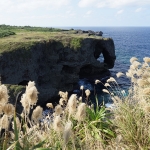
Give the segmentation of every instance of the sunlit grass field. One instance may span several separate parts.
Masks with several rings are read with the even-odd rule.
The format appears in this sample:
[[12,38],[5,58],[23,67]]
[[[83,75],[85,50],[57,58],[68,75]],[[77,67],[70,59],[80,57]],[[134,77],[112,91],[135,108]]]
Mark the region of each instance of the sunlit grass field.
[[60,41],[65,45],[63,46],[67,46],[71,43],[72,45],[70,46],[76,49],[76,48],[81,47],[81,45],[80,43],[83,39],[88,38],[101,39],[106,40],[110,38],[106,38],[99,36],[88,36],[88,34],[75,34],[75,31],[73,30],[68,30],[68,31],[60,29],[52,28],[33,27],[28,26],[20,27],[16,26],[0,25],[0,53],[5,52],[7,52],[19,49],[20,48],[30,49],[31,47],[37,43],[44,41],[54,40],[56,41]]

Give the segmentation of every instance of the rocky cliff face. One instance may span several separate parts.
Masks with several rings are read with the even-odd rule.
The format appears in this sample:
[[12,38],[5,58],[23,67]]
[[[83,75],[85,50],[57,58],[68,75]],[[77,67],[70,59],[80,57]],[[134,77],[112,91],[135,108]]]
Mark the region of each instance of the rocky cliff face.
[[[65,91],[69,91],[73,90],[74,84],[78,82],[79,78],[86,77],[91,77],[96,74],[99,75],[103,72],[113,67],[115,60],[115,52],[114,43],[112,39],[108,38],[107,39],[103,38],[84,38],[80,39],[74,38],[75,39],[68,38],[64,38],[66,39],[61,39],[44,41],[38,42],[26,50],[24,47],[14,50],[16,51],[5,52],[1,53],[0,58],[0,68],[1,80],[3,84],[24,85],[29,81],[35,81],[37,87],[39,92],[39,100],[40,104],[44,104],[48,100],[59,94],[58,93],[59,90]],[[104,62],[97,61],[97,58],[102,54],[104,58]]]

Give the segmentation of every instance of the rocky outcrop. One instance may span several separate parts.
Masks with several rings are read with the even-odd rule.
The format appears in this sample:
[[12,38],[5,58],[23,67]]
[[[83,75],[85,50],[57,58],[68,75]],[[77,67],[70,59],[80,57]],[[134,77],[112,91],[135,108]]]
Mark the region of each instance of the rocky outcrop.
[[102,33],[104,32],[100,31],[95,32],[91,30],[86,31],[82,30],[75,30],[76,35],[77,33],[80,34],[88,33],[88,36],[94,35],[97,36],[102,36],[104,34]]
[[[57,95],[59,90],[65,91],[69,91],[73,90],[74,85],[78,82],[79,78],[86,77],[91,77],[95,75],[100,76],[102,72],[106,71],[114,66],[115,58],[115,52],[114,43],[111,38],[86,38],[61,37],[50,40],[37,42],[28,49],[26,49],[23,47],[12,51],[6,52],[1,53],[0,58],[0,68],[1,80],[3,84],[22,85],[26,85],[28,81],[35,81],[36,85],[39,92],[39,103],[43,104]],[[104,62],[100,62],[96,59],[102,54],[104,58]]]

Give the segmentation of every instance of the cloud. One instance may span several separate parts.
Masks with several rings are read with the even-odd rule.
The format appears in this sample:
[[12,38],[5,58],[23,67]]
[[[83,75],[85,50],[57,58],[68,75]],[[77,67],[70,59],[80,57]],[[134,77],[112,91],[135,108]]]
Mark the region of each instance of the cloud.
[[138,8],[134,11],[136,12],[140,12],[142,9],[143,8]]
[[34,10],[40,8],[41,10],[41,8],[45,10],[46,9],[60,9],[58,8],[63,7],[69,4],[71,0],[58,0],[60,1],[54,0],[56,1],[52,0],[31,0],[33,1],[29,0],[1,0],[0,3],[0,11],[9,12],[21,12],[30,10]]
[[120,10],[116,13],[118,14],[122,14],[124,10]]
[[146,5],[150,5],[150,1],[148,0],[141,0],[143,1],[139,0],[104,0],[106,1],[102,0],[80,0],[78,4],[79,7],[105,7],[114,8],[118,8],[126,6],[137,6]]
[[86,7],[93,6],[96,2],[97,4],[97,0],[80,0],[80,2],[78,4],[79,7]]
[[88,15],[89,15],[93,12],[90,10],[85,13]]

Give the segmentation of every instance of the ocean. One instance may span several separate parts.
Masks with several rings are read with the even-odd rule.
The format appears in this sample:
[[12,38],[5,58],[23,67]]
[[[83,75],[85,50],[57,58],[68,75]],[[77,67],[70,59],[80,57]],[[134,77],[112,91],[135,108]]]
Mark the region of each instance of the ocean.
[[[110,37],[114,40],[116,57],[115,65],[113,69],[110,69],[111,76],[115,78],[117,81],[119,85],[122,90],[128,90],[130,86],[130,80],[124,76],[118,79],[116,76],[117,71],[118,72],[121,72],[126,73],[130,66],[130,58],[133,57],[137,57],[140,62],[142,62],[144,57],[150,57],[150,27],[60,27],[63,29],[72,29],[70,28],[77,29],[85,30],[102,31],[103,33],[103,37]],[[96,90],[97,90],[97,94],[99,101],[105,100],[104,101],[108,102],[109,97],[108,99],[107,95],[102,92],[102,87],[100,86],[98,86]],[[81,79],[78,84],[81,85],[82,85],[86,88],[84,89],[90,89],[92,92],[95,87],[94,86],[94,85],[87,80],[85,79]]]
[[[66,29],[72,29],[70,28],[77,29],[85,30],[102,31],[103,33],[103,37],[110,37],[114,40],[116,57],[115,65],[112,70],[111,68],[110,71],[111,75],[110,76],[115,78],[121,90],[125,90],[127,94],[130,85],[130,81],[127,77],[123,76],[120,78],[116,78],[116,73],[121,72],[126,73],[128,70],[130,66],[130,58],[133,57],[137,57],[140,62],[143,62],[143,58],[146,57],[150,57],[150,27],[61,27],[59,28]],[[102,90],[104,87],[99,84],[96,85],[92,83],[85,79],[82,79],[78,81],[79,87],[83,85],[85,89],[90,89],[93,94],[94,89],[96,89],[96,94],[100,104],[101,103],[105,102],[106,106],[108,107],[112,106],[112,102],[110,98],[109,94],[103,93]],[[91,94],[90,99],[94,104],[95,102],[95,95]],[[75,93],[80,90],[81,89],[77,89],[76,88]]]

